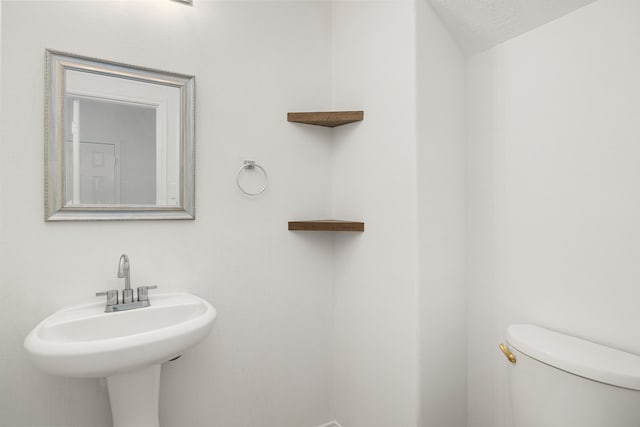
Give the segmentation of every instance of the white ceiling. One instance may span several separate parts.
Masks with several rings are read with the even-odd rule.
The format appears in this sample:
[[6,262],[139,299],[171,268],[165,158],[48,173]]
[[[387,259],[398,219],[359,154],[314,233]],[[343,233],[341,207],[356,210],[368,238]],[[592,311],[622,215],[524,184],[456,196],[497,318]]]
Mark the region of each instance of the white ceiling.
[[430,0],[435,10],[465,53],[472,54],[489,48],[571,12],[597,0]]

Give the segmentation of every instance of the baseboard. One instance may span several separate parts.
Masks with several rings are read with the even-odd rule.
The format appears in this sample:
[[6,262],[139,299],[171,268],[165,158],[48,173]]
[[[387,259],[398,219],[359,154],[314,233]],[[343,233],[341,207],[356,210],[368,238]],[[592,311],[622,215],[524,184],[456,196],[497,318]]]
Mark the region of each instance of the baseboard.
[[319,426],[316,427],[342,427],[337,421],[333,421]]

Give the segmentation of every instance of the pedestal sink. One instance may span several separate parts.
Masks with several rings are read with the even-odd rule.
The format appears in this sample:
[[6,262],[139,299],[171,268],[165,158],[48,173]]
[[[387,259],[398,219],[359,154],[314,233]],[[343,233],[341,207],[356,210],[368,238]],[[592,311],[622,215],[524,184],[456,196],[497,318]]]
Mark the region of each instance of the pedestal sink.
[[106,377],[108,386],[114,427],[159,427],[158,402],[161,364],[184,353],[188,349],[204,339],[209,334],[217,311],[205,300],[187,293],[154,294],[150,306],[122,312],[104,313],[105,303],[94,303],[63,308],[40,322],[25,339],[24,346],[32,362],[43,371],[55,375],[86,378]]

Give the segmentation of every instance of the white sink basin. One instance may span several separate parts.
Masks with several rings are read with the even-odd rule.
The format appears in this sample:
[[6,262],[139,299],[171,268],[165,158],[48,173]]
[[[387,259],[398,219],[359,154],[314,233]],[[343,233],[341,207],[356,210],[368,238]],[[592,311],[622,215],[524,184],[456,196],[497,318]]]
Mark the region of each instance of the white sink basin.
[[41,370],[54,375],[74,377],[108,377],[165,362],[177,356],[206,337],[211,329],[217,312],[207,301],[187,293],[152,294],[150,306],[121,312],[105,313],[105,302],[75,306],[59,310],[39,323],[29,334],[25,340],[24,346],[32,361]]

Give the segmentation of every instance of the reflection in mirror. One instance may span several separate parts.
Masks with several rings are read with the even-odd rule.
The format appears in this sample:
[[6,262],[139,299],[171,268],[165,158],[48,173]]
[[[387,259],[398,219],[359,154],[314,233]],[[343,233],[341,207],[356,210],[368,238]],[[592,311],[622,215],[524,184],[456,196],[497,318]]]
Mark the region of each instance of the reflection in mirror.
[[[160,204],[156,197],[156,109],[148,106],[105,101],[100,99],[66,96],[64,115],[65,147],[65,165],[72,166],[65,169],[65,205],[147,205]],[[177,197],[173,195],[173,204],[177,203]],[[73,123],[80,124],[74,127]]]
[[47,79],[48,101],[47,116],[47,220],[142,219],[194,219],[193,77],[167,73],[55,52],[47,51],[48,74]]

